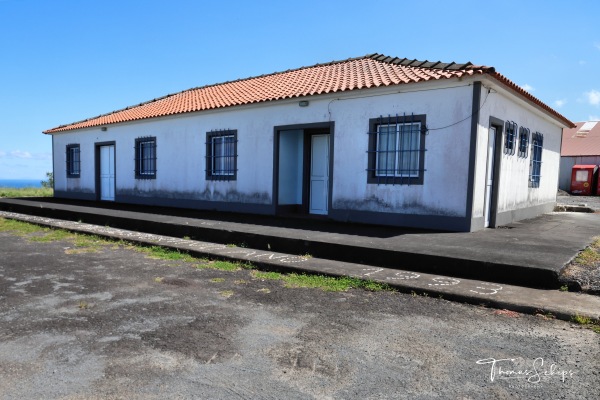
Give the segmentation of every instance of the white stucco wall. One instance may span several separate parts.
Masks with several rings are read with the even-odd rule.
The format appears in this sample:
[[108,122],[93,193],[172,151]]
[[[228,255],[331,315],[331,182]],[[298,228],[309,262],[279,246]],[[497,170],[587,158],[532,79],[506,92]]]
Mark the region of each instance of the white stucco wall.
[[[496,84],[480,76],[461,80],[439,81],[308,97],[309,107],[298,107],[298,99],[286,100],[109,125],[105,132],[98,127],[55,134],[53,142],[55,173],[55,189],[60,192],[94,195],[95,191],[95,143],[115,141],[116,145],[116,195],[150,198],[183,199],[265,205],[273,204],[274,140],[274,127],[330,122],[334,123],[331,209],[448,217],[469,217],[467,210],[473,81],[483,80],[484,86],[494,89],[486,98],[487,89],[482,89],[473,193],[472,218],[483,217],[487,140],[490,116],[506,121],[510,120],[544,135],[541,184],[539,188],[528,188],[530,153],[526,159],[502,155],[498,213],[554,201],[558,179],[561,127],[546,115],[517,100]],[[423,184],[403,185],[367,184],[369,119],[405,114],[426,115],[427,132]],[[228,129],[237,130],[237,179],[233,181],[211,181],[205,179],[206,132]],[[135,138],[156,136],[157,179],[135,179]],[[76,143],[81,145],[81,178],[66,178],[66,145]],[[280,204],[299,203],[301,195],[301,176],[297,175],[279,187]],[[280,160],[280,167],[292,160]],[[300,141],[302,136],[296,135],[294,141]],[[301,159],[301,151],[293,157]]]
[[[311,98],[309,107],[299,107],[297,100],[283,101],[110,125],[104,133],[99,127],[56,134],[54,138],[54,152],[56,169],[55,183],[57,191],[75,191],[91,193],[95,192],[94,161],[94,143],[116,141],[116,194],[197,199],[212,201],[239,201],[247,203],[267,204],[272,203],[274,126],[278,126],[333,121],[335,125],[332,203],[334,208],[348,208],[367,211],[397,212],[428,215],[465,216],[470,120],[448,128],[430,131],[426,137],[425,172],[423,185],[381,185],[367,184],[367,159],[369,119],[390,114],[425,114],[428,127],[437,128],[449,125],[471,114],[472,85],[457,81],[453,88],[435,82],[402,87],[403,93],[386,89],[328,95]],[[205,181],[205,147],[206,131],[236,128],[238,137],[238,175],[234,182]],[[144,180],[134,178],[134,139],[145,136],[155,136],[157,144],[157,179]],[[65,178],[65,147],[71,143],[79,143],[81,147],[81,178]]]
[[[517,125],[516,150],[513,155],[504,154],[504,141],[507,133],[503,130],[500,169],[500,177],[498,197],[498,213],[542,205],[555,201],[558,181],[562,128],[558,122],[522,101],[517,100],[496,84],[484,79],[481,97],[481,108],[478,128],[476,168],[473,205],[473,218],[483,217],[485,193],[485,180],[487,153],[488,133],[490,126],[490,117],[494,117],[504,121],[514,121]],[[543,134],[543,148],[540,184],[539,188],[529,188],[529,176],[531,157],[531,136],[530,138],[527,158],[518,157],[518,128],[522,126],[528,128],[531,134],[538,132]],[[487,94],[489,88],[492,92]]]
[[[369,211],[403,213],[426,215],[465,216],[468,175],[468,157],[470,134],[470,119],[448,128],[438,129],[463,120],[471,114],[472,86],[456,81],[457,86],[452,88],[429,87],[423,84],[407,88],[400,93],[354,100],[333,101],[330,106],[336,125],[333,200],[333,208],[345,208]],[[425,148],[424,181],[422,185],[367,184],[368,144],[368,120],[373,117],[401,115],[425,114],[427,127],[432,128],[425,137]]]

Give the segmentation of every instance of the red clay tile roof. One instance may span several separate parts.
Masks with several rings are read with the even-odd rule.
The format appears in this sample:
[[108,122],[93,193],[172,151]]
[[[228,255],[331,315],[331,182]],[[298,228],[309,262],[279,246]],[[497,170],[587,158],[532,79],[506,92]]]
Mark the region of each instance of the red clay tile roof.
[[595,124],[591,123],[587,123],[591,128],[592,129],[582,129],[586,123],[587,122],[577,122],[575,128],[567,129],[563,129],[561,156],[600,156],[600,120]]
[[505,86],[533,103],[569,126],[573,123],[495,71],[494,67],[476,66],[470,63],[463,64],[422,61],[394,58],[378,54],[372,54],[367,56],[311,66],[255,77],[190,89],[75,123],[60,126],[44,131],[44,133],[53,133],[91,127],[164,116],[263,102],[322,94],[435,80],[457,78],[479,74],[488,74]]

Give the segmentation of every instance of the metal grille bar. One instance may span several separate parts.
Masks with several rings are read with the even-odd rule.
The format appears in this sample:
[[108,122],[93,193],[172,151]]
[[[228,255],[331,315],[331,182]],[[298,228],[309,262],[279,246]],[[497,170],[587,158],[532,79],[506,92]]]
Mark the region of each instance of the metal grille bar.
[[368,133],[370,137],[370,147],[368,151],[370,161],[367,171],[370,176],[375,179],[377,184],[392,184],[409,185],[417,179],[422,177],[424,170],[422,159],[426,150],[423,145],[422,135],[426,134],[426,128],[420,118],[415,118],[414,114],[407,115],[405,113],[401,116],[397,114],[395,116],[379,117]]
[[537,188],[539,187],[541,178],[542,154],[543,148],[543,134],[537,132],[532,135],[532,155],[530,167],[530,187]]
[[505,124],[506,137],[505,138],[504,154],[509,155],[514,155],[516,148],[517,128],[517,124],[512,121],[507,121]]

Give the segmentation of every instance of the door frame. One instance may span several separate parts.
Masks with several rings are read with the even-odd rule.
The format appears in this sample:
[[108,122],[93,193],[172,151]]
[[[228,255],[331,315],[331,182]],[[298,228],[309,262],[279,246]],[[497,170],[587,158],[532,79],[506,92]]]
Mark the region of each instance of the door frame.
[[[498,209],[499,188],[502,156],[502,148],[504,132],[504,121],[494,117],[490,117],[489,125],[487,134],[489,139],[489,129],[493,127],[496,131],[495,138],[493,160],[493,171],[492,178],[493,182],[491,192],[491,199],[489,199],[489,221],[488,228],[495,228]],[[483,209],[484,213],[483,218],[485,226],[486,215],[485,214],[488,202],[488,199],[486,195],[487,177],[488,177],[487,168],[488,146],[486,146],[486,167],[483,190],[484,190],[484,202]]]
[[116,182],[117,178],[116,159],[116,141],[109,141],[105,142],[95,142],[95,183],[96,201],[104,201],[101,198],[101,169],[101,163],[100,148],[104,146],[114,146],[115,151],[114,164],[114,184],[115,202],[116,200]]
[[285,214],[291,211],[288,207],[279,205],[279,153],[280,131],[291,130],[303,130],[303,138],[304,148],[303,152],[302,191],[302,203],[296,212],[301,215],[317,217],[318,216],[327,217],[327,214],[322,215],[309,213],[310,190],[310,167],[312,150],[311,141],[313,135],[322,134],[329,134],[329,168],[328,197],[327,201],[328,213],[331,211],[332,200],[334,148],[334,122],[323,122],[319,123],[314,123],[274,126],[274,147],[272,204],[275,214]]

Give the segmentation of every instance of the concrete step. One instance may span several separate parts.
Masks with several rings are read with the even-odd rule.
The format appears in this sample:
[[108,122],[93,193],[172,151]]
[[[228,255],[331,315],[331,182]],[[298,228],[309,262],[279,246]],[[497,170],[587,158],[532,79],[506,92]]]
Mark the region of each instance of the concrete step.
[[[185,210],[169,210],[133,206],[79,202],[74,204],[69,202],[45,201],[37,199],[1,199],[0,209],[26,214],[112,227],[179,238],[188,237],[201,241],[223,244],[235,244],[259,250],[268,250],[287,254],[302,255],[306,254],[320,259],[448,276],[540,288],[559,288],[558,273],[564,262],[559,266],[547,267],[545,262],[536,262],[537,258],[529,254],[524,257],[509,257],[513,251],[505,246],[513,239],[505,235],[496,243],[491,242],[489,237],[474,236],[466,233],[450,236],[428,232],[390,230],[386,228],[360,227],[353,225],[331,224],[321,221],[287,222],[269,217],[234,215],[212,215],[208,218],[198,218],[194,211],[189,210],[190,217],[186,217]],[[542,251],[551,251],[549,246]]]

